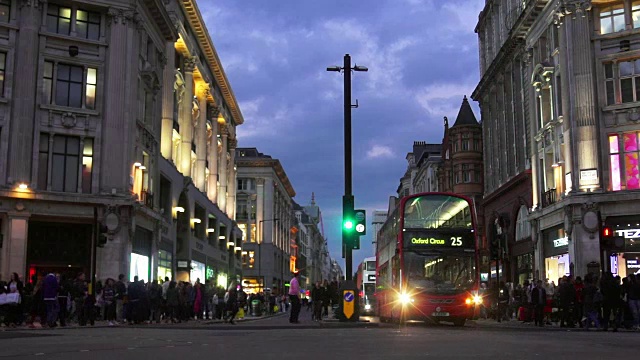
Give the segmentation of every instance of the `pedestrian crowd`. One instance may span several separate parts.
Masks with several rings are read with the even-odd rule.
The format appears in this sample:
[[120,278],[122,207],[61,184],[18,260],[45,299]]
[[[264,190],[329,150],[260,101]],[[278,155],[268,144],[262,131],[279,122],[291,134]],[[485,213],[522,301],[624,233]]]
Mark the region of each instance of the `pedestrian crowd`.
[[561,327],[578,327],[587,329],[594,328],[606,331],[611,327],[615,332],[620,328],[632,330],[640,330],[640,274],[631,274],[622,279],[609,272],[604,272],[600,278],[594,274],[587,274],[584,278],[565,276],[558,280],[558,285],[553,281],[544,282],[540,280],[533,282],[526,281],[521,285],[514,286],[508,283],[501,283],[497,290],[492,292],[498,299],[489,301],[494,304],[493,311],[482,311],[481,316],[486,317],[491,315],[498,321],[517,319],[523,322],[532,322],[537,326],[541,326],[557,324]]
[[90,285],[83,272],[73,276],[50,273],[40,277],[35,276],[25,285],[17,274],[13,273],[8,282],[0,282],[0,321],[3,326],[14,327],[25,325],[32,327],[63,327],[72,322],[81,326],[94,325],[96,320],[106,320],[109,326],[124,324],[167,323],[178,323],[193,320],[210,320],[221,319],[232,324],[240,309],[246,309],[247,301],[247,294],[232,283],[228,289],[214,286],[213,281],[203,285],[198,278],[194,284],[184,281],[172,281],[166,277],[164,282],[146,282],[135,277],[133,281],[127,282],[121,273],[117,280],[110,278],[96,282],[94,291],[90,291]]

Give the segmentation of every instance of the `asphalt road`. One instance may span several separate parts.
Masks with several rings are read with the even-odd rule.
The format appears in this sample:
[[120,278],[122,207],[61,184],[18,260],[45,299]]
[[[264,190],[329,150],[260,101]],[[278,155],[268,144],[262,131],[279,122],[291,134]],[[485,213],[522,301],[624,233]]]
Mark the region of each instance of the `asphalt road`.
[[510,329],[475,326],[456,328],[449,326],[427,326],[420,324],[399,327],[374,324],[366,326],[346,327],[339,323],[319,325],[304,319],[298,324],[289,324],[285,316],[234,325],[212,325],[191,323],[181,326],[152,326],[105,328],[86,328],[51,330],[25,330],[0,332],[0,358],[75,359],[106,359],[110,360],[141,359],[169,359],[176,360],[185,358],[256,359],[411,359],[437,358],[454,359],[470,358],[477,359],[542,359],[553,355],[553,359],[594,359],[619,358],[632,359],[638,356],[640,333],[613,333],[570,331],[545,331],[537,329]]

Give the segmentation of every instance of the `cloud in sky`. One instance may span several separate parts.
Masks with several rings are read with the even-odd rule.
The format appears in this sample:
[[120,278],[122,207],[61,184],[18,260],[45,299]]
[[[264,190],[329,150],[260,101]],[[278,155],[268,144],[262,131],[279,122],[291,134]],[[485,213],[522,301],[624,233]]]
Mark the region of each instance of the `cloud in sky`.
[[367,153],[367,158],[371,159],[380,158],[389,158],[394,156],[392,149],[388,146],[378,145],[374,145]]
[[[371,211],[377,208],[386,209],[389,196],[393,195],[406,168],[405,154],[410,151],[414,140],[440,142],[443,134],[442,117],[455,118],[464,94],[469,96],[478,81],[477,36],[474,31],[478,15],[484,4],[484,0],[377,0],[364,6],[358,1],[330,0],[320,1],[198,0],[198,4],[245,118],[245,123],[238,127],[239,147],[253,147],[280,160],[298,195],[295,200],[302,205],[310,203],[312,191],[325,216],[324,223],[332,257],[340,260],[340,210],[343,181],[343,78],[341,74],[324,71],[328,65],[342,65],[343,54],[350,53],[353,63],[369,67],[369,73],[354,73],[352,81],[353,102],[358,98],[359,108],[353,110],[353,175],[356,206]],[[363,248],[354,254],[355,263],[373,254],[369,236],[362,240]]]

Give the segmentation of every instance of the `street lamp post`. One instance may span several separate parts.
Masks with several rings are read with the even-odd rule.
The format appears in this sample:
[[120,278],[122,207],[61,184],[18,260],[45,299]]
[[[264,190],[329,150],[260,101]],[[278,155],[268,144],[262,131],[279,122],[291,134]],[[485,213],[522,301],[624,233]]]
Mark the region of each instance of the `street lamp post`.
[[[345,54],[343,67],[333,66],[327,68],[327,71],[343,72],[344,78],[344,160],[345,182],[345,193],[343,197],[343,219],[351,216],[354,211],[354,198],[352,192],[352,153],[351,112],[352,107],[356,107],[359,105],[352,105],[351,100],[351,71],[358,71],[365,72],[369,69],[360,65],[351,66],[351,58],[349,54]],[[342,239],[345,257],[346,273],[346,280],[352,280],[352,273],[353,260],[352,256],[353,244],[353,237],[358,235],[343,231]]]
[[[258,277],[260,282],[259,290],[263,290],[264,283],[264,279],[262,278],[261,269],[261,264],[262,260],[261,253],[261,248],[264,237],[263,232],[262,223],[267,222],[277,222],[281,219],[275,218],[274,219],[260,220],[258,226],[259,226],[260,234],[260,238],[255,240],[259,240],[258,243]],[[271,234],[272,239],[273,238],[273,234]]]

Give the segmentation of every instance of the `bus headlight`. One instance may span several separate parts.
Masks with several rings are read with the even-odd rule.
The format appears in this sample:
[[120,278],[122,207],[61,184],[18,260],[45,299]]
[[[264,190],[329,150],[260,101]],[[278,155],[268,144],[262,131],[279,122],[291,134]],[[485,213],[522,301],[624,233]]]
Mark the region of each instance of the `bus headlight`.
[[371,309],[371,305],[370,304],[366,304],[364,307],[365,310],[370,310]]
[[402,293],[401,295],[400,293],[400,300],[402,304],[406,305],[412,302],[413,302],[413,300],[410,295],[406,293]]
[[473,299],[474,304],[479,305],[480,305],[484,302],[483,301],[482,297],[478,295],[475,295],[474,294]]

